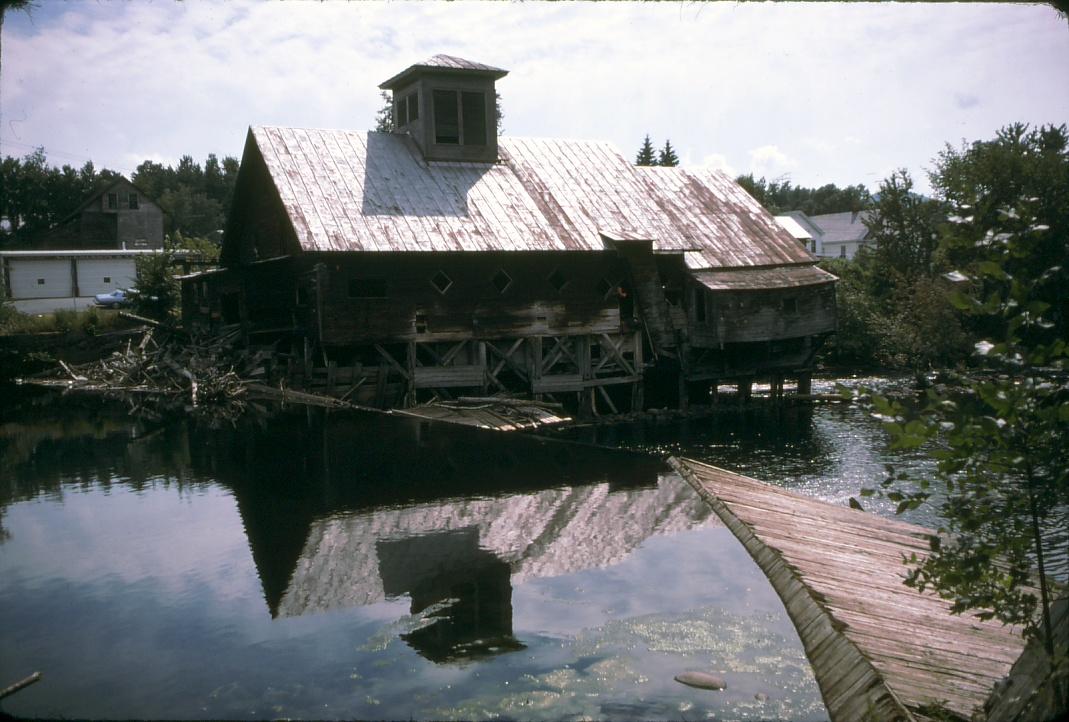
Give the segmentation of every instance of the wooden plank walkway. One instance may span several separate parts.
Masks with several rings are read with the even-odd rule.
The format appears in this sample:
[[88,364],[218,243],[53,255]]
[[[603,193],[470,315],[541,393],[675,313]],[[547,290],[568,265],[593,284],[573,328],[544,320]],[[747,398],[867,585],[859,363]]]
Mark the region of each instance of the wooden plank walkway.
[[669,463],[695,488],[742,543],[769,578],[798,631],[833,722],[864,720],[926,720],[925,708],[937,704],[966,720],[982,709],[997,682],[1009,673],[1025,646],[1018,629],[949,613],[950,603],[931,593],[922,594],[902,584],[907,570],[902,558],[927,553],[932,530],[817,500],[691,460],[672,458]]
[[561,411],[559,415],[553,410],[536,402],[527,402],[509,399],[497,400],[486,399],[468,403],[458,402],[439,402],[403,409],[394,409],[389,412],[396,415],[413,417],[503,431],[511,431],[521,429],[530,429],[563,423],[572,420]]

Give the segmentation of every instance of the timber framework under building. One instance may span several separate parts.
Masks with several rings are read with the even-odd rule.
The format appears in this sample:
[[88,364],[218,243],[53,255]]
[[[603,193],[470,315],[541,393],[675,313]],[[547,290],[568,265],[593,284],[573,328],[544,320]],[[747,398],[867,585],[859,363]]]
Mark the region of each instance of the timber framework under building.
[[649,405],[681,405],[721,382],[738,382],[745,393],[754,377],[771,379],[774,391],[786,376],[798,377],[804,390],[816,350],[835,327],[834,277],[815,266],[816,259],[721,170],[634,166],[604,142],[497,137],[494,85],[507,71],[441,54],[408,68],[379,86],[393,93],[394,130],[389,133],[271,127],[250,128],[225,234],[220,269],[183,278],[183,316],[188,326],[201,328],[240,322],[251,344],[277,344],[280,372],[307,386],[328,385],[358,403],[396,408],[461,395],[507,392],[547,397],[581,411],[637,411]]

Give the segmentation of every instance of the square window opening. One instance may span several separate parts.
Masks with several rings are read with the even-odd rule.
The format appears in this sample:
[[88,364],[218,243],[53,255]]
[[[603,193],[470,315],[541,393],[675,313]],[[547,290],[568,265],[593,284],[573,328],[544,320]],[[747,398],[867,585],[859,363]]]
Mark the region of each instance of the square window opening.
[[596,288],[597,293],[604,299],[608,299],[611,293],[613,293],[616,288],[617,284],[612,283],[606,278],[602,277],[598,282]]
[[513,280],[509,274],[502,269],[498,269],[492,278],[492,282],[494,286],[500,294],[504,294],[511,285]]
[[486,107],[485,94],[478,92],[461,92],[461,98],[463,125],[463,145],[478,145],[485,146],[487,141]]
[[103,283],[107,284],[111,284],[112,280],[110,276],[104,276],[102,280],[103,280]]
[[433,111],[435,131],[435,142],[441,144],[460,144],[460,136],[458,94],[454,91],[434,90],[432,94],[433,102]]
[[45,279],[43,278],[38,278],[36,282],[37,282],[37,285],[45,285]]
[[549,275],[548,280],[554,289],[558,292],[560,292],[568,285],[569,281],[568,277],[558,268]]
[[795,314],[798,312],[797,299],[792,297],[790,298],[784,298],[782,301],[782,309],[785,314]]
[[443,271],[439,270],[430,280],[431,283],[438,292],[444,295],[452,287],[453,283],[452,279]]

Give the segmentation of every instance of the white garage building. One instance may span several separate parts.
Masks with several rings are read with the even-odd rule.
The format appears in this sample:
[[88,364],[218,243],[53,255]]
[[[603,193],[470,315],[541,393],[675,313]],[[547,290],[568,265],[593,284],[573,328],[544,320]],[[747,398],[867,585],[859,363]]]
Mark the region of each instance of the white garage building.
[[0,251],[0,272],[6,296],[15,301],[31,299],[62,299],[67,300],[109,292],[118,288],[127,288],[136,285],[135,258],[140,255],[160,252],[153,250],[35,250],[31,251]]

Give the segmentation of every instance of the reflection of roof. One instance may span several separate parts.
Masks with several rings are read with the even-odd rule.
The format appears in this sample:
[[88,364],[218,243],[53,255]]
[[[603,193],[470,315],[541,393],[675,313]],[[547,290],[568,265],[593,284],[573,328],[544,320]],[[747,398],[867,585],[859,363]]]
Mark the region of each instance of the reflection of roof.
[[[662,478],[656,488],[611,491],[608,483],[571,488],[560,488],[496,498],[461,499],[333,516],[314,521],[278,610],[280,617],[376,603],[387,598],[383,577],[393,574],[392,567],[417,562],[403,558],[406,548],[420,551],[419,567],[427,567],[428,545],[392,545],[389,559],[380,558],[381,543],[425,535],[465,530],[478,536],[478,547],[510,566],[513,584],[529,578],[556,576],[619,562],[650,536],[693,528],[711,522],[711,510],[676,476]],[[453,547],[441,545],[441,566],[455,568],[465,562]]]
[[870,212],[862,211],[858,213],[848,212],[812,216],[811,218],[825,232],[821,239],[825,242],[839,242],[860,241],[865,239],[869,232],[864,223]]
[[830,283],[836,280],[835,276],[815,266],[792,266],[776,268],[720,270],[706,270],[694,272],[695,279],[713,291],[732,290],[765,289],[773,287],[797,287]]
[[251,131],[303,251],[604,251],[603,236],[653,239],[655,251],[686,251],[690,267],[755,266],[811,262],[810,255],[728,176],[719,171],[635,166],[604,142],[501,138],[499,163],[426,162],[412,140],[401,134],[263,127]]

